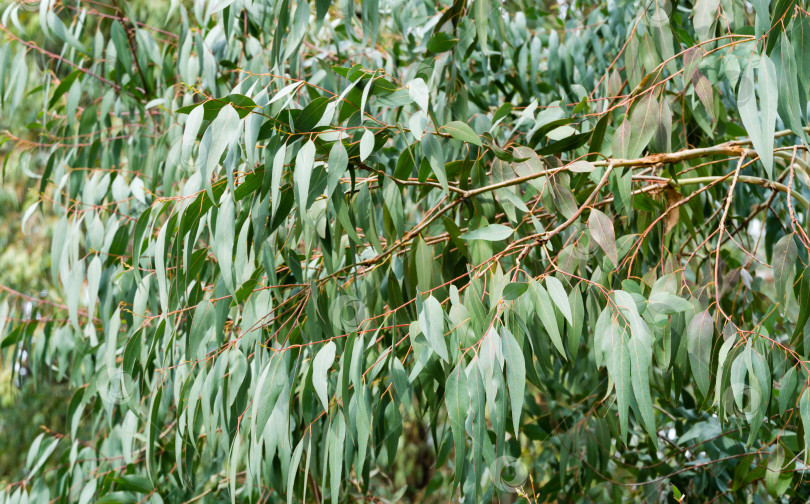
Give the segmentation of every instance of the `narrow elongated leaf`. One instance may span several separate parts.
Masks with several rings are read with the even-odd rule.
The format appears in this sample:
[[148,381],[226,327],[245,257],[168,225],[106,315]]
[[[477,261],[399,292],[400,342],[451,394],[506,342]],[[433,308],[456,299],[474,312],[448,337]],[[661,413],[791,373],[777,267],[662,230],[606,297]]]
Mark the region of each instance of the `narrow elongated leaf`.
[[329,430],[329,442],[328,457],[329,463],[331,499],[333,504],[337,504],[339,499],[343,469],[344,449],[344,445],[346,434],[346,426],[343,413],[339,410],[336,416],[333,420]]
[[631,379],[635,398],[642,418],[642,422],[649,435],[652,442],[657,445],[655,421],[650,386],[650,370],[652,363],[652,337],[646,324],[639,315],[633,297],[623,291],[614,291],[615,301],[623,317],[620,323],[629,326],[631,336],[628,343],[631,368]]
[[328,379],[327,374],[335,359],[336,350],[336,346],[334,342],[330,341],[322,347],[313,360],[313,385],[326,411],[330,410],[329,409]]
[[552,300],[568,322],[569,324],[573,324],[571,308],[568,300],[568,296],[561,282],[556,277],[548,275],[545,280],[547,291]]
[[419,322],[420,328],[427,338],[434,351],[445,361],[450,361],[444,336],[444,317],[441,305],[438,300],[431,295],[424,302],[423,307],[419,315]]
[[639,157],[654,135],[660,120],[659,113],[660,107],[652,92],[644,95],[634,107],[630,115],[631,135],[626,155],[629,158],[635,158]]
[[407,84],[409,94],[412,100],[426,113],[428,112],[429,100],[429,91],[426,84],[422,78],[416,78]]
[[778,400],[780,414],[784,414],[787,409],[788,405],[794,404],[795,391],[798,380],[796,366],[792,366],[785,374],[780,382],[779,393],[779,402]]
[[194,143],[196,139],[203,120],[204,112],[204,107],[198,106],[190,112],[186,120],[182,138],[181,162],[187,162],[191,154]]
[[612,220],[602,212],[596,209],[591,209],[591,212],[588,224],[591,235],[598,244],[611,260],[614,266],[618,266],[618,253],[615,238],[615,234]]
[[785,457],[784,449],[779,441],[777,443],[773,450],[769,455],[765,477],[766,488],[772,497],[776,498],[778,493],[778,489],[777,487],[780,475],[782,471]]
[[512,333],[504,328],[501,341],[503,345],[503,354],[506,359],[506,375],[510,395],[514,433],[517,438],[520,421],[520,417],[523,408],[526,377],[525,365],[522,351],[519,344]]
[[292,504],[293,500],[295,482],[298,471],[298,468],[302,454],[304,445],[304,439],[301,439],[293,453],[290,465],[287,482],[287,504]]
[[360,160],[365,161],[373,150],[374,144],[374,134],[369,130],[365,130],[361,138],[360,143]]
[[694,15],[694,29],[700,41],[707,41],[710,37],[710,30],[717,16],[718,8],[720,4],[720,0],[698,0],[694,5],[693,11]]
[[773,61],[764,53],[761,58],[758,80],[758,94],[760,98],[761,127],[762,131],[761,149],[756,149],[770,178],[773,171],[773,150],[778,104],[778,86],[776,70]]
[[567,358],[558,326],[551,299],[546,290],[536,281],[532,280],[531,285],[536,312],[558,352],[565,358]]
[[235,285],[233,267],[233,248],[235,233],[235,209],[231,196],[225,193],[218,212],[217,219],[217,224],[215,237],[214,252],[218,262],[223,281],[231,293],[235,293]]
[[222,108],[208,129],[207,145],[204,170],[202,174],[203,178],[208,184],[209,197],[214,198],[210,188],[210,178],[215,171],[226,148],[231,142],[234,137],[240,134],[240,120],[239,115],[230,103]]
[[792,233],[784,236],[774,245],[773,252],[774,285],[776,290],[778,300],[782,303],[786,303],[788,289],[792,287],[794,275],[794,267],[798,254],[798,250]]
[[446,173],[444,154],[441,146],[435,136],[431,134],[426,134],[422,139],[422,153],[428,160],[430,166],[434,174],[442,187],[445,194],[449,194],[449,185]]
[[283,171],[286,154],[286,144],[282,144],[279,149],[274,155],[273,159],[272,170],[271,197],[272,211],[272,215],[275,216],[280,204],[280,197],[281,179]]
[[[757,153],[769,177],[773,176],[773,146],[778,96],[778,85],[776,81],[776,72],[774,64],[766,55],[762,55],[757,80],[755,86],[753,65],[749,64],[740,80],[737,96],[737,102],[741,119]],[[755,95],[759,95],[759,113],[756,104]]]
[[804,433],[804,461],[806,465],[810,460],[810,388],[805,387],[802,391],[799,403],[799,411]]
[[295,171],[294,175],[295,179],[296,199],[302,220],[306,214],[309,192],[309,186],[314,164],[315,148],[314,143],[310,140],[300,149],[296,156],[295,163]]
[[608,372],[615,385],[617,402],[619,413],[619,423],[623,440],[627,441],[628,423],[630,403],[633,392],[631,377],[630,355],[627,340],[627,332],[615,322],[609,325],[608,333],[603,340],[603,351],[605,355]]
[[468,410],[470,406],[470,398],[467,385],[467,376],[459,363],[454,369],[447,379],[445,387],[445,403],[454,441],[456,456],[456,465],[458,469],[455,474],[453,488],[461,481],[463,468],[466,458],[465,424]]
[[348,154],[342,142],[337,140],[333,145],[330,151],[328,162],[328,189],[327,196],[331,197],[338,185],[345,172],[348,165]]
[[799,311],[799,315],[797,321],[796,326],[792,335],[792,340],[796,340],[803,334],[805,325],[810,317],[810,266],[803,271],[801,281],[799,299],[800,304]]
[[687,342],[687,349],[692,371],[699,389],[704,396],[708,393],[710,382],[714,328],[713,320],[708,311],[703,311],[694,316],[688,327],[686,332]]

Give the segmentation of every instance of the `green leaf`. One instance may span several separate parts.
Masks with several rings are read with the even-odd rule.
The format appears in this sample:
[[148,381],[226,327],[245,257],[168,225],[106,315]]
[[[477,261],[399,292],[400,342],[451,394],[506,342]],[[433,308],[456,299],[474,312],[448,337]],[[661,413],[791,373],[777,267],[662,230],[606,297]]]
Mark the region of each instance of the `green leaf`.
[[[35,443],[28,455],[28,460],[26,464],[28,475],[33,476],[37,474],[39,470],[43,467],[48,458],[53,454],[59,442],[58,438],[54,439],[52,438],[44,448],[41,447],[41,443]],[[45,440],[41,436],[38,440]],[[36,455],[35,459],[31,456]],[[35,463],[32,461],[36,460]]]
[[51,98],[48,104],[48,109],[53,108],[55,104],[59,99],[62,96],[70,89],[72,85],[76,80],[82,73],[80,69],[76,69],[65,77],[61,81],[54,91],[54,93]]
[[344,448],[344,444],[346,432],[346,426],[342,412],[338,410],[337,414],[333,420],[329,430],[329,441],[328,458],[329,462],[331,499],[333,504],[337,504],[340,492],[341,480],[343,468]]
[[425,81],[421,78],[417,77],[408,83],[407,86],[410,98],[426,113],[428,113],[429,101],[429,91]]
[[205,161],[203,165],[204,169],[201,174],[206,183],[206,188],[210,199],[215,200],[210,184],[210,179],[215,171],[226,148],[234,137],[240,134],[240,120],[238,112],[229,104],[222,108],[207,130],[204,136],[202,148],[206,149]]
[[95,504],[134,504],[138,503],[141,499],[129,493],[125,492],[111,492],[106,495],[95,501]]
[[480,139],[470,126],[461,121],[452,121],[441,127],[441,130],[449,134],[456,139],[479,146],[483,145]]
[[660,107],[652,92],[644,95],[634,106],[630,115],[631,135],[628,146],[626,156],[629,158],[636,158],[640,157],[643,151],[652,139],[658,126],[660,119],[659,115]]
[[618,266],[619,262],[615,238],[615,234],[612,220],[602,212],[594,208],[591,211],[588,224],[591,235],[597,243],[607,255],[614,266]]
[[293,453],[290,463],[290,467],[287,480],[287,504],[292,504],[293,500],[294,492],[295,480],[298,472],[298,468],[303,450],[305,438],[302,438],[298,443]]
[[261,401],[254,401],[252,405],[252,413],[251,418],[253,435],[260,434],[264,430],[275,407],[276,403],[287,383],[287,368],[282,354],[277,354],[266,363],[255,388],[256,394],[263,398]]
[[363,134],[360,141],[360,160],[363,161],[370,155],[373,150],[374,146],[374,135],[371,131],[366,129]]
[[186,163],[190,157],[194,143],[196,139],[203,121],[204,110],[203,107],[195,107],[189,114],[186,120],[183,132],[181,147],[181,162]]
[[665,291],[660,291],[651,293],[648,301],[649,303],[648,309],[652,311],[655,314],[669,315],[686,311],[692,309],[693,307],[692,303],[680,297]]
[[537,314],[546,330],[555,347],[562,356],[567,359],[567,357],[557,323],[556,317],[551,299],[543,286],[534,280],[531,280],[531,286],[533,294],[533,300]]
[[773,166],[773,148],[778,106],[778,86],[776,70],[772,61],[768,56],[763,54],[761,61],[761,65],[758,80],[758,94],[760,98],[760,105],[762,126],[762,150],[756,149],[770,177],[772,176]]
[[514,105],[508,102],[503,104],[498,108],[493,116],[492,121],[493,125],[497,123],[510,114],[514,109]]
[[619,412],[619,423],[623,439],[626,443],[628,428],[628,416],[632,392],[630,356],[627,332],[614,320],[609,327],[608,334],[604,337],[602,350],[605,354],[608,373],[614,383],[616,390],[617,403]]
[[440,303],[431,294],[424,302],[421,310],[419,314],[419,327],[427,339],[433,349],[445,362],[449,362],[449,357],[444,335],[444,314]]
[[426,46],[428,50],[434,53],[439,53],[451,50],[458,43],[458,39],[453,37],[449,34],[444,32],[437,32],[427,42]]
[[781,443],[777,441],[775,446],[768,458],[767,469],[765,475],[765,484],[768,491],[772,497],[776,498],[778,493],[777,486],[780,474],[783,468],[785,453]]
[[211,334],[209,331],[214,321],[215,309],[212,303],[207,300],[202,300],[196,307],[192,321],[190,333],[188,356],[195,359],[200,358],[201,354],[200,352],[205,350],[204,346]]
[[528,283],[518,282],[512,282],[507,285],[504,289],[502,295],[505,301],[512,301],[520,297],[528,288]]
[[802,391],[801,397],[799,401],[799,412],[804,433],[804,463],[807,464],[810,462],[810,391],[809,393],[810,388],[806,387]]
[[[761,57],[757,84],[755,89],[753,65],[749,64],[741,78],[737,96],[737,104],[743,124],[764,167],[770,179],[773,175],[773,146],[778,96],[775,65],[764,53]],[[759,96],[760,102],[758,114],[754,89]]]
[[272,172],[271,195],[272,215],[275,216],[279,207],[281,201],[280,197],[281,181],[286,154],[286,144],[282,144],[273,156]]
[[231,498],[231,504],[236,504],[236,475],[239,458],[239,452],[241,444],[241,436],[237,433],[234,437],[227,461],[229,491]]
[[774,286],[780,303],[786,304],[788,289],[792,289],[794,274],[794,267],[798,254],[798,250],[792,233],[784,236],[774,245],[772,262],[774,274]]
[[708,311],[703,311],[693,317],[686,331],[687,343],[687,347],[691,368],[697,385],[703,395],[707,395],[709,389],[710,383],[713,338],[714,334],[714,323],[712,318]]
[[474,0],[473,5],[474,18],[480,46],[482,53],[487,54],[488,50],[487,44],[488,30],[489,12],[490,6],[488,1],[484,0]]
[[309,186],[314,165],[315,149],[315,145],[311,140],[303,145],[296,155],[295,162],[295,170],[294,174],[296,195],[296,200],[302,220],[305,219],[309,194]]
[[597,168],[594,164],[588,161],[584,160],[580,160],[572,163],[568,165],[568,169],[572,172],[577,173],[588,173],[592,172]]
[[329,383],[327,374],[329,370],[334,362],[336,353],[336,346],[334,342],[330,341],[323,346],[313,360],[313,374],[312,378],[314,387],[326,411],[329,411],[328,388]]
[[166,245],[168,224],[162,227],[158,235],[155,246],[155,261],[154,261],[159,293],[159,300],[162,313],[169,313],[169,287],[166,272]]
[[342,142],[337,140],[331,148],[328,160],[328,171],[327,196],[331,197],[338,185],[345,172],[348,165],[348,154]]
[[459,363],[448,377],[445,386],[445,403],[450,424],[453,435],[456,455],[456,465],[458,469],[455,473],[453,489],[462,481],[462,469],[465,463],[466,457],[465,424],[468,410],[470,406],[470,398],[467,385],[467,375]]
[[633,140],[633,135],[631,121],[626,118],[619,126],[614,133],[612,146],[613,156],[619,158],[629,158],[630,156],[631,143]]
[[502,334],[503,354],[506,359],[506,376],[510,395],[514,433],[516,437],[518,436],[521,412],[523,408],[526,377],[525,363],[520,345],[513,334],[503,327]]
[[573,324],[571,308],[568,300],[568,296],[561,282],[556,277],[549,275],[545,279],[547,290],[552,300],[568,322],[569,324]]
[[213,250],[219,265],[220,272],[223,280],[229,291],[234,295],[236,289],[233,267],[233,247],[235,236],[235,208],[231,196],[227,193],[223,193],[223,197],[218,211],[216,225],[215,240]]
[[717,17],[718,8],[720,4],[720,0],[698,0],[693,6],[695,32],[699,40],[704,42],[711,38],[711,29]]
[[416,241],[416,258],[415,258],[417,278],[417,285],[420,292],[426,292],[432,288],[433,284],[432,278],[434,257],[433,252],[433,248],[429,245],[419,236]]
[[796,372],[797,367],[793,365],[784,375],[780,383],[779,392],[779,402],[778,400],[780,416],[786,412],[788,405],[793,405],[794,394],[798,380],[797,371]]
[[800,303],[798,319],[791,339],[796,340],[803,334],[805,325],[810,317],[810,266],[803,271],[800,285],[799,302]]
[[444,163],[444,155],[440,144],[432,134],[425,134],[421,142],[423,155],[428,159],[430,166],[434,174],[441,185],[445,194],[449,194],[449,186]]
[[623,316],[621,323],[629,327],[631,335],[628,343],[631,368],[631,379],[634,393],[641,417],[642,423],[647,431],[653,444],[657,446],[656,432],[652,399],[650,389],[650,370],[652,363],[652,338],[649,329],[638,313],[635,302],[630,294],[623,291],[614,291],[616,305]]
[[513,234],[514,230],[507,226],[500,224],[490,224],[465,233],[460,236],[461,239],[469,241],[479,240],[490,241],[501,241],[506,239]]
[[160,430],[158,420],[163,389],[158,387],[157,391],[152,393],[147,412],[147,420],[145,428],[146,438],[146,472],[152,482],[156,482],[156,474],[154,470],[154,456],[157,445],[156,441]]

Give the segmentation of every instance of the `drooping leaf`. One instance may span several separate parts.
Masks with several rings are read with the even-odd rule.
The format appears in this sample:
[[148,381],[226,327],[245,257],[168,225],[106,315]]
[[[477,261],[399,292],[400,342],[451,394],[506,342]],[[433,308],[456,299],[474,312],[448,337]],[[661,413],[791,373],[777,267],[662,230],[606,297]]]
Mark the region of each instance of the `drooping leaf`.
[[[454,441],[457,467],[462,468],[466,459],[466,446],[464,425],[470,404],[470,397],[468,392],[467,377],[460,363],[454,369],[447,379],[445,397],[445,403]],[[462,470],[457,470],[454,477],[453,488],[461,481],[461,476]]]
[[707,395],[710,384],[710,380],[712,357],[712,350],[714,330],[714,324],[711,316],[707,311],[703,311],[693,317],[687,329],[686,335],[687,339],[687,347],[691,368],[694,374],[696,383],[702,394]]
[[551,298],[542,285],[532,279],[531,285],[535,309],[545,329],[559,353],[565,358],[567,357],[562,341]]
[[788,289],[792,287],[794,275],[794,267],[798,254],[798,250],[793,235],[789,234],[784,236],[774,245],[773,254],[774,283],[777,295],[777,299],[781,302],[785,302]]
[[596,209],[591,209],[591,212],[588,224],[591,235],[596,242],[609,257],[614,266],[618,266],[619,261],[615,238],[615,234],[612,220],[602,212]]
[[437,299],[431,295],[424,301],[422,310],[419,314],[419,322],[420,328],[427,338],[434,351],[445,361],[449,361],[449,357],[445,341],[444,330],[444,316],[441,305]]
[[562,283],[555,276],[547,276],[545,280],[547,291],[552,300],[568,322],[569,324],[573,324],[572,314],[568,298]]
[[516,437],[518,434],[521,413],[523,408],[526,377],[525,365],[522,352],[519,344],[513,335],[509,331],[504,329],[501,340],[503,345],[503,354],[506,359],[506,374],[511,403],[514,433]]
[[321,348],[313,360],[313,385],[325,410],[329,411],[328,388],[329,383],[327,374],[335,359],[336,350],[336,346],[334,342],[330,341]]
[[371,154],[374,146],[374,137],[373,133],[369,130],[365,130],[361,138],[360,143],[360,160],[365,161],[367,157]]

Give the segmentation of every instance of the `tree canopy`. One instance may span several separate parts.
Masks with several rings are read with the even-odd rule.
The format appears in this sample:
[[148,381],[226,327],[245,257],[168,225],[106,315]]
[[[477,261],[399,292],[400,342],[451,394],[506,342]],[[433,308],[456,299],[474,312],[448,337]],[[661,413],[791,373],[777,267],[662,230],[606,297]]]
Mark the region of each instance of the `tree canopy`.
[[804,0],[634,0],[537,2],[524,0],[209,0],[160,2],[17,0],[4,2],[0,24],[0,97],[4,171],[23,174],[24,208],[0,229],[18,229],[28,238],[14,250],[44,250],[34,286],[8,274],[0,288],[0,377],[14,386],[61,387],[53,399],[66,419],[44,427],[19,458],[19,475],[1,476],[0,504],[47,502],[149,503],[222,502],[694,502],[802,502],[810,498],[810,359],[810,163],[807,122],[810,81],[810,8]]

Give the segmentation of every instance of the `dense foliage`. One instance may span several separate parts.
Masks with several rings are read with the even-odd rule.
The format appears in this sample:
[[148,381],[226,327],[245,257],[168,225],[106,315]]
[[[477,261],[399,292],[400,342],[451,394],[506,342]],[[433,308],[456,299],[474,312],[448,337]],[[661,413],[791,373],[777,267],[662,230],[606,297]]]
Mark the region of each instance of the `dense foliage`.
[[810,451],[810,263],[810,159],[805,128],[810,97],[810,19],[805,0],[742,0],[554,2],[471,0],[212,0],[132,3],[115,0],[18,0],[4,4],[0,26],[0,97],[4,127],[4,170],[29,177],[22,216],[1,215],[2,229],[43,235],[49,260],[32,285],[6,273],[0,286],[0,344],[4,384],[19,388],[18,402],[52,384],[71,392],[52,394],[67,420],[46,426],[19,457],[20,477],[0,490],[0,503],[55,502],[462,502],[807,501]]

